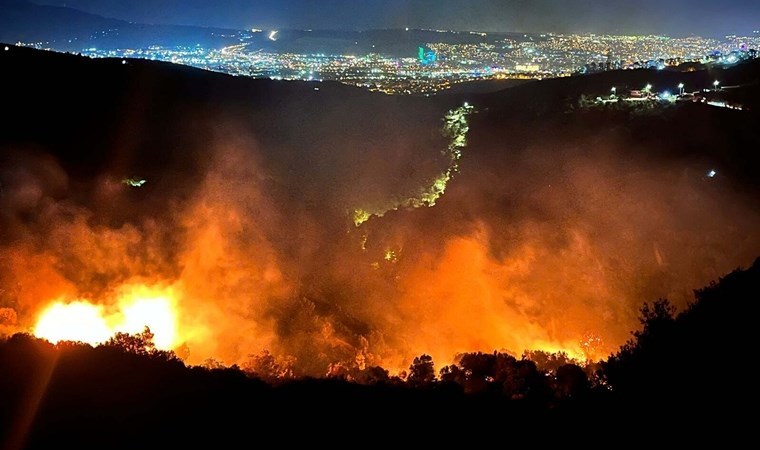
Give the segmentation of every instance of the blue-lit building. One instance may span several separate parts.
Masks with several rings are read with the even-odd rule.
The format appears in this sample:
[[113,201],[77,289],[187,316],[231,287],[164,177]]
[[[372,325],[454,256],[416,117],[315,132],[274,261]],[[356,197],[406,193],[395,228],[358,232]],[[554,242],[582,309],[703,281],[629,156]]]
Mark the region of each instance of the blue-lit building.
[[437,60],[437,56],[436,52],[430,49],[426,49],[425,47],[418,47],[418,58],[422,66],[431,66],[436,64]]

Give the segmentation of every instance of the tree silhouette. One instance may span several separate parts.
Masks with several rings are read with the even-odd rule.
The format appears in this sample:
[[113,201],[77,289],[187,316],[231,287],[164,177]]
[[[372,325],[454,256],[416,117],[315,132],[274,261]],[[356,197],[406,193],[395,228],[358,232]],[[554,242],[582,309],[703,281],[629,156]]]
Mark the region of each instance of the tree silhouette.
[[107,347],[114,347],[122,350],[128,353],[139,355],[150,355],[157,351],[153,341],[154,335],[146,325],[142,333],[131,334],[122,332],[117,333],[104,344]]
[[287,361],[283,363],[278,362],[277,358],[266,350],[258,354],[254,355],[250,355],[248,361],[242,365],[243,371],[250,375],[260,379],[269,383],[273,383],[280,382],[286,379],[290,379],[294,377],[294,373],[291,366]]
[[568,354],[564,352],[559,352],[551,353],[539,350],[532,351],[527,351],[523,353],[523,359],[527,359],[535,362],[539,370],[545,371],[556,375],[557,370],[561,367],[568,364],[573,364],[578,362],[570,358]]
[[[642,306],[640,317],[642,328],[633,333],[633,338],[614,355],[602,363],[600,373],[603,382],[608,384],[616,395],[633,405],[655,403],[690,414],[704,410],[705,404],[722,405],[724,412],[735,410],[731,402],[747,395],[743,383],[737,382],[737,372],[725,367],[725,361],[743,361],[749,353],[746,345],[754,340],[755,314],[756,302],[760,295],[760,258],[748,270],[733,272],[710,286],[695,293],[697,301],[676,317],[674,307],[664,299]],[[663,415],[669,409],[661,409]],[[710,357],[721,357],[712,361]]]
[[410,385],[418,387],[428,385],[434,382],[435,380],[434,362],[431,356],[426,354],[414,358],[413,362],[410,366],[407,381]]
[[587,394],[590,388],[589,380],[585,372],[581,367],[574,364],[566,364],[561,366],[556,370],[555,383],[555,395],[562,399],[568,399],[578,397]]
[[545,378],[541,372],[539,372],[535,363],[528,360],[517,360],[510,366],[502,385],[504,394],[513,399],[522,399],[530,397],[535,398],[539,398],[547,394],[548,389],[545,383]]
[[442,383],[455,384],[459,385],[464,386],[466,380],[466,376],[465,371],[458,366],[454,364],[445,366],[440,370],[439,377]]
[[154,335],[146,325],[142,333],[132,334],[120,332],[117,333],[106,342],[103,347],[117,349],[126,353],[143,356],[148,356],[155,359],[161,359],[176,362],[181,361],[174,352],[157,349],[154,342]]
[[360,384],[369,385],[374,385],[388,383],[390,380],[389,371],[379,366],[371,366],[358,372],[354,378],[354,381]]
[[495,380],[497,376],[497,357],[496,353],[492,354],[482,353],[467,353],[462,355],[459,362],[460,367],[465,376],[464,386],[465,392],[472,393],[484,392],[489,388],[489,384]]

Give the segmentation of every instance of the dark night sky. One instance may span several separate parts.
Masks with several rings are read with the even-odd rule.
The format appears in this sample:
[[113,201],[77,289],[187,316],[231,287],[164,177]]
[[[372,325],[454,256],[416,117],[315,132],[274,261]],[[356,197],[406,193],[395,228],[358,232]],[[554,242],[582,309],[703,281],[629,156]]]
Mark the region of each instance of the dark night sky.
[[321,28],[344,29],[389,28],[435,28],[496,31],[529,31],[646,33],[718,35],[732,33],[745,33],[760,28],[760,0],[253,0],[96,0],[37,0],[37,3],[65,5],[106,16],[138,22],[184,24],[238,28]]

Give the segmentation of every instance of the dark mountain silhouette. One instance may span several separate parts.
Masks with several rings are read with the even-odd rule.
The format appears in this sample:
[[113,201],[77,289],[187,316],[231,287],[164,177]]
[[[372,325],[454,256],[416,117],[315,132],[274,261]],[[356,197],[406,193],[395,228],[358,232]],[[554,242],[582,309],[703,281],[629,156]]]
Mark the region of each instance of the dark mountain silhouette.
[[[722,86],[748,86],[742,94],[742,101],[756,110],[758,105],[758,78],[760,71],[760,60],[755,59],[730,67],[712,66],[703,70],[688,72],[646,69],[609,71],[590,75],[561,78],[547,79],[527,84],[523,89],[517,90],[508,89],[496,94],[482,96],[479,100],[485,105],[499,111],[503,114],[518,113],[524,116],[561,114],[566,108],[568,101],[577,100],[582,94],[594,98],[598,96],[608,97],[613,86],[621,93],[631,90],[643,90],[647,84],[652,85],[653,92],[669,91],[675,94],[679,92],[678,85],[683,82],[686,92],[699,92],[705,89],[712,89],[714,80],[719,80]],[[724,93],[734,90],[725,88]]]
[[[106,30],[127,26],[128,22],[107,18],[70,8],[41,5],[21,0],[1,0],[2,13],[0,20],[0,40],[7,42],[14,42],[18,41],[31,42],[49,41],[55,39],[65,42],[71,39],[83,40],[87,37]],[[36,25],[30,28],[31,23]]]
[[[540,135],[536,130],[551,129],[567,131],[567,137],[573,139],[593,137],[599,140],[612,137],[626,140],[630,151],[717,166],[728,170],[744,191],[750,186],[754,189],[758,188],[757,170],[760,165],[760,159],[750,150],[760,142],[760,136],[752,123],[757,120],[760,109],[760,60],[753,60],[730,68],[716,67],[694,72],[657,71],[645,69],[607,72],[584,76],[543,80],[488,95],[467,97],[489,113],[478,117],[484,121],[483,129],[488,135],[487,140],[507,140],[519,142]],[[656,114],[640,114],[634,110],[621,111],[611,107],[588,111],[577,111],[578,100],[584,96],[592,100],[598,97],[608,98],[612,86],[622,93],[632,90],[640,90],[650,83],[655,92],[669,91],[677,94],[679,83],[684,83],[686,92],[696,92],[698,96],[731,100],[743,105],[749,110],[741,112],[689,102],[682,104],[677,108],[659,108]],[[717,93],[705,93],[716,79],[724,86],[732,86]],[[567,114],[573,109],[579,114]]]

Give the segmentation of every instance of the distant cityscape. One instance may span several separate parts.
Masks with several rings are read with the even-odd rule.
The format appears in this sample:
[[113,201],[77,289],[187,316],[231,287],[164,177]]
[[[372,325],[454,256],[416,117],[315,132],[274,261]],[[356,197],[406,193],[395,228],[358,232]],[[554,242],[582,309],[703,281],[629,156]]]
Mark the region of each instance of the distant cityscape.
[[[246,30],[229,37],[237,43],[219,48],[210,48],[199,45],[149,46],[142,48],[81,48],[80,54],[95,58],[138,58],[171,62],[232,75],[281,80],[336,81],[390,94],[414,94],[431,95],[447,90],[460,83],[482,80],[519,79],[541,79],[610,70],[644,68],[664,70],[688,70],[696,64],[732,65],[744,60],[755,58],[760,47],[760,30],[746,36],[726,36],[722,38],[606,35],[586,34],[498,34],[436,30],[423,30],[426,36],[441,35],[442,39],[410,44],[407,52],[385,52],[381,49],[354,53],[332,53],[284,50],[274,50],[261,45],[262,40],[275,44],[281,32],[275,30]],[[56,50],[56,46],[41,42],[20,44]],[[399,42],[404,42],[403,35],[411,30],[399,30]]]

